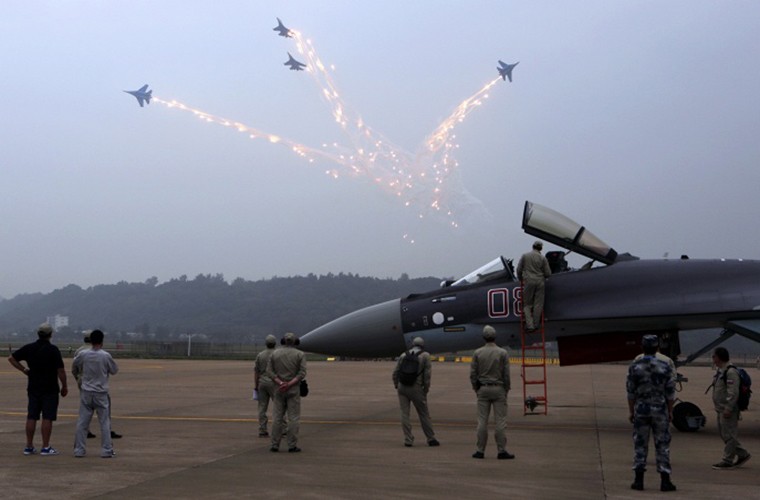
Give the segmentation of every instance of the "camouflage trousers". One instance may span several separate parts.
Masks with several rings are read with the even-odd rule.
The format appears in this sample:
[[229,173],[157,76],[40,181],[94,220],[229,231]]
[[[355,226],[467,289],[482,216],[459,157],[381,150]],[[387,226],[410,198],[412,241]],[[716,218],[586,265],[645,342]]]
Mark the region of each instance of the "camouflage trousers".
[[653,412],[649,415],[635,415],[633,425],[634,458],[633,463],[633,469],[646,469],[650,433],[654,440],[656,452],[656,458],[657,472],[671,474],[671,468],[669,455],[670,449],[671,436],[669,426],[670,424],[667,411],[661,412]]

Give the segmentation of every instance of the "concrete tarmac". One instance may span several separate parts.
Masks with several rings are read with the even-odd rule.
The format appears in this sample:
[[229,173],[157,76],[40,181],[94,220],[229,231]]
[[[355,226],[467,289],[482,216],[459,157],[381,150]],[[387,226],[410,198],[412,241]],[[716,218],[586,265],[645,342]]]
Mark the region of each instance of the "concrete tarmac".
[[[497,460],[492,431],[484,460],[470,458],[475,449],[476,402],[469,384],[469,364],[452,362],[434,363],[429,405],[440,448],[427,446],[413,410],[415,447],[404,448],[396,393],[391,382],[392,362],[310,362],[307,368],[311,394],[302,401],[300,453],[287,453],[284,439],[279,453],[269,452],[270,440],[257,437],[256,402],[252,400],[252,362],[222,361],[118,360],[121,372],[111,379],[113,429],[125,436],[115,442],[116,458],[99,458],[100,429],[95,418],[90,429],[99,436],[88,441],[88,456],[73,458],[73,440],[79,397],[73,377],[69,377],[70,394],[62,402],[50,443],[62,453],[58,456],[23,456],[26,397],[24,376],[5,362],[0,368],[0,495],[6,498],[36,497],[134,499],[173,498],[304,498],[309,499],[456,498],[605,499],[641,498],[660,493],[652,443],[644,492],[631,490],[632,441],[625,394],[626,365],[592,365],[548,368],[548,415],[523,415],[520,366],[511,366],[513,389],[509,395],[508,450],[516,455],[516,460]],[[704,394],[714,372],[708,367],[687,367],[681,371],[691,379],[677,397],[698,404],[707,417],[707,427],[696,433],[673,432],[671,455],[676,492],[666,494],[668,498],[760,498],[760,410],[760,396],[756,395],[740,424],[740,442],[756,456],[740,469],[718,472],[709,467],[720,459],[723,445],[717,431],[709,394]],[[42,446],[38,427],[34,446]]]

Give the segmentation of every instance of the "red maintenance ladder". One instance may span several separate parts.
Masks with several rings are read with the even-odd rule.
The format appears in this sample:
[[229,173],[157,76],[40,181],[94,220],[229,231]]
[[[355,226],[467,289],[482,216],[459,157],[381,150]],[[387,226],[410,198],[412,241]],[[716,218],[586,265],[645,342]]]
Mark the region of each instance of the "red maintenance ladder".
[[[520,308],[521,352],[521,375],[523,382],[524,415],[531,414],[547,414],[548,401],[547,396],[546,355],[546,348],[544,324],[544,317],[543,312],[537,329],[532,331],[527,330],[524,317],[521,286],[519,304]],[[535,408],[544,408],[538,410]]]

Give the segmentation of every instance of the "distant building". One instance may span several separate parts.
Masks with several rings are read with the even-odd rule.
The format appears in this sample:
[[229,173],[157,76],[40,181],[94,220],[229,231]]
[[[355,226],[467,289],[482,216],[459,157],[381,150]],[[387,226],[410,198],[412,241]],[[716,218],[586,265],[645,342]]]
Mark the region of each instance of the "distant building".
[[57,315],[52,316],[48,316],[46,319],[46,323],[50,324],[55,331],[63,327],[69,326],[69,317],[65,316]]

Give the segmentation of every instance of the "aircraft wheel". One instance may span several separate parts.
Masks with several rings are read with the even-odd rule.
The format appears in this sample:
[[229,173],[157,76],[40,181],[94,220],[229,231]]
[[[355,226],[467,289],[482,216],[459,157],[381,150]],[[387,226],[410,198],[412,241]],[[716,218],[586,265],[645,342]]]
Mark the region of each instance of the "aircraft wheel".
[[673,424],[676,429],[682,432],[695,432],[705,425],[705,418],[698,406],[689,402],[679,402],[674,406],[673,413]]

